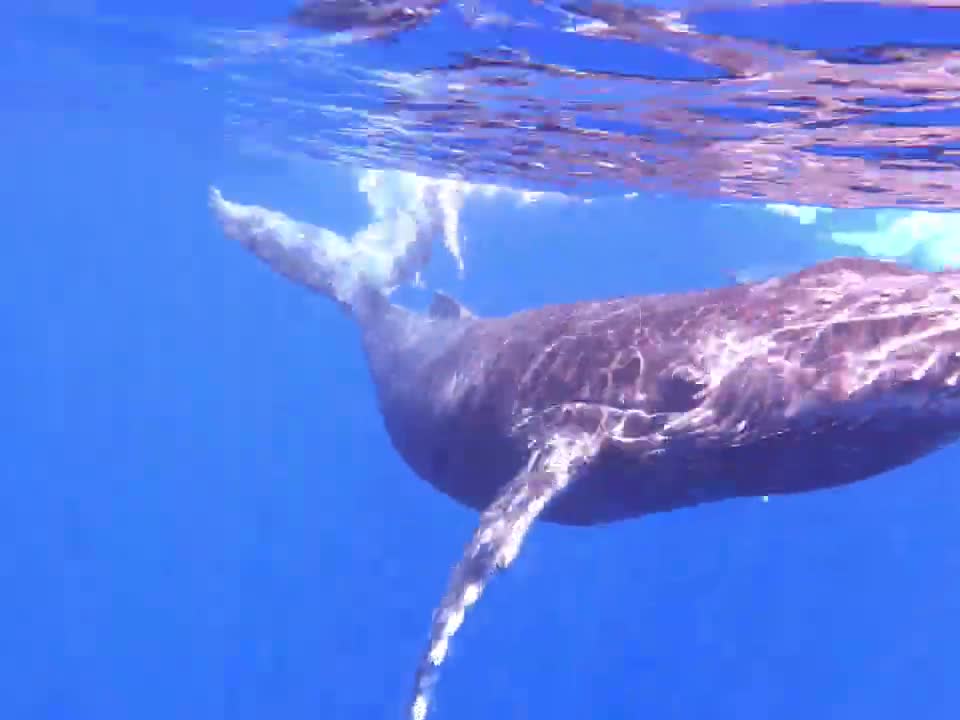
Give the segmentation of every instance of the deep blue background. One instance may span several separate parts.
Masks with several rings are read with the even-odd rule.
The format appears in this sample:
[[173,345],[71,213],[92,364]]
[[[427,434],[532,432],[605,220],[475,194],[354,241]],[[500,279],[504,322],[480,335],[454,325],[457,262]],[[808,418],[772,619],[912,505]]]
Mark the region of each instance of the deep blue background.
[[[379,418],[354,327],[331,306],[278,278],[222,238],[205,209],[208,183],[222,183],[228,195],[272,205],[346,232],[364,222],[364,205],[346,171],[239,160],[223,142],[222,98],[215,84],[144,64],[120,98],[110,85],[118,76],[75,64],[67,42],[23,23],[0,54],[3,232],[0,283],[0,717],[15,719],[401,718],[431,613],[476,518],[417,479],[392,450]],[[439,687],[435,718],[500,718],[953,718],[960,705],[953,669],[960,663],[960,496],[954,475],[960,452],[954,448],[860,486],[769,502],[739,501],[593,530],[538,526],[511,572],[499,579],[465,624]],[[815,259],[822,252],[805,228],[762,212],[648,197],[578,206],[543,205],[523,209],[484,200],[466,208],[468,276],[460,283],[442,261],[433,279],[483,314],[500,313],[548,302],[720,284],[729,268]]]

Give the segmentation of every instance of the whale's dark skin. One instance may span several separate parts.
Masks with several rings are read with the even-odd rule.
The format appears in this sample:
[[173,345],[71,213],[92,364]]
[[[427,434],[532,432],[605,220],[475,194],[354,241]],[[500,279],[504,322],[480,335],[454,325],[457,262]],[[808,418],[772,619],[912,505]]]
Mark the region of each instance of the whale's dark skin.
[[398,307],[371,287],[350,296],[331,290],[315,253],[303,260],[310,233],[276,233],[277,217],[261,223],[254,211],[215,199],[214,204],[226,231],[290,278],[338,299],[359,322],[384,421],[396,450],[419,475],[456,500],[481,511],[479,525],[434,616],[428,649],[418,670],[411,717],[422,720],[449,641],[493,574],[511,563],[535,518],[571,525],[599,524],[738,497],[796,493],[854,483],[912,461],[960,437],[960,272],[921,272],[875,260],[839,258],[781,278],[682,294],[633,297],[539,308],[500,318],[477,318],[442,294],[426,316]]
[[[960,431],[960,387],[956,386],[960,362],[960,286],[957,275],[917,273],[887,262],[842,258],[784,278],[687,294],[585,302],[526,311],[504,318],[424,318],[393,306],[381,307],[363,322],[364,339],[384,418],[396,449],[419,475],[456,500],[477,509],[487,508],[503,485],[527,465],[530,444],[558,431],[602,438],[570,487],[543,512],[542,520],[579,525],[603,523],[740,496],[767,496],[848,484],[904,464],[954,439]],[[725,338],[745,345],[738,365],[735,349],[722,350]],[[917,337],[888,356],[881,348]],[[924,367],[922,378],[909,376]]]
[[[878,261],[843,258],[782,278],[694,293],[577,303],[521,312],[505,318],[423,318],[393,306],[381,306],[362,319],[364,342],[386,425],[396,449],[421,477],[457,500],[479,510],[492,507],[513,478],[523,477],[533,449],[546,447],[553,438],[569,438],[576,446],[568,466],[572,478],[538,515],[544,520],[577,525],[604,523],[736,497],[795,493],[852,483],[905,464],[956,439],[960,431],[960,276],[954,273],[926,274]],[[435,619],[432,646],[445,649],[445,608],[459,622],[458,588],[483,585],[490,571],[481,561],[471,568],[470,555],[486,551],[471,548]],[[420,666],[424,698],[442,653]]]
[[354,32],[367,39],[387,39],[420,26],[434,17],[447,0],[307,0],[290,14],[289,21],[292,25],[327,32]]

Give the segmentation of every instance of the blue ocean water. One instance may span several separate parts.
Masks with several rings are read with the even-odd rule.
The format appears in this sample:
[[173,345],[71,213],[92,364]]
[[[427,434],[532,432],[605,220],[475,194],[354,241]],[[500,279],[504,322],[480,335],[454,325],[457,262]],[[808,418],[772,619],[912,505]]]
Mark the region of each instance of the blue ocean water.
[[[401,718],[432,611],[476,517],[431,489],[398,459],[381,425],[355,328],[336,308],[279,278],[220,235],[205,203],[209,184],[347,233],[366,222],[368,210],[349,167],[243,154],[230,139],[230,80],[167,62],[176,44],[162,27],[275,23],[289,9],[270,3],[171,7],[153,13],[127,3],[78,2],[15,13],[0,64],[6,100],[0,107],[4,170],[0,177],[5,231],[0,272],[0,367],[4,399],[0,448],[0,717],[16,719]],[[855,718],[955,718],[960,698],[951,670],[960,660],[960,493],[953,482],[959,449],[951,447],[911,466],[849,488],[763,502],[739,500],[592,530],[539,525],[511,570],[496,581],[459,634],[438,690],[435,718]],[[810,227],[762,210],[671,194],[642,193],[632,199],[613,194],[589,204],[477,202],[463,208],[466,270],[461,278],[448,258],[438,257],[429,283],[449,290],[480,314],[502,314],[543,303],[723,285],[730,270],[804,264],[845,251]],[[90,18],[115,14],[150,20],[150,32],[108,34]]]

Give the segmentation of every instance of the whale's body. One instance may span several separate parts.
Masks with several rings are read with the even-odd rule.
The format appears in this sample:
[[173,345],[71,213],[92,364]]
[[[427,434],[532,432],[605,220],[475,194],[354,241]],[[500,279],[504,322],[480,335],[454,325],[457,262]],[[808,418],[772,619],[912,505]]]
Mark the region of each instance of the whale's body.
[[956,438],[960,427],[960,284],[954,275],[915,272],[887,262],[841,258],[784,278],[687,294],[629,298],[546,307],[492,320],[464,316],[423,317],[395,307],[381,308],[365,326],[365,344],[387,428],[397,450],[421,477],[462,503],[482,510],[527,463],[531,448],[557,433],[595,438],[595,448],[570,487],[551,502],[542,519],[584,526],[735,497],[801,492],[854,482],[909,462]]
[[328,33],[355,33],[358,38],[371,39],[388,39],[426,23],[438,13],[447,0],[306,0],[290,14],[289,20],[292,25]]
[[[385,424],[396,450],[419,475],[456,500],[481,511],[478,528],[468,544],[433,619],[428,648],[418,670],[411,716],[416,720],[426,717],[430,693],[452,637],[494,573],[512,563],[532,522],[538,518],[573,525],[601,524],[736,497],[797,493],[852,483],[911,462],[960,436],[960,272],[920,272],[886,262],[863,259],[837,259],[779,278],[697,292],[556,305],[498,318],[477,318],[446,296],[438,295],[429,314],[418,314],[391,304],[371,283],[350,284],[343,280],[344,249],[325,232],[260,208],[231,204],[214,194],[213,204],[225,231],[291,279],[338,300],[358,320]],[[417,254],[418,238],[396,265],[405,269]]]

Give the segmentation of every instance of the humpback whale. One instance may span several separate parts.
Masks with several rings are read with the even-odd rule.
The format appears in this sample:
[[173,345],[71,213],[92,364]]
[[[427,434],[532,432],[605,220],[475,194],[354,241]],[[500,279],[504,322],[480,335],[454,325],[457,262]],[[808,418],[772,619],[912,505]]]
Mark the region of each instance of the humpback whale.
[[920,272],[888,262],[858,258],[835,259],[780,277],[686,293],[628,297],[538,308],[503,317],[479,318],[448,296],[437,293],[428,313],[416,314],[389,301],[389,288],[408,281],[426,261],[436,218],[427,197],[421,218],[392,218],[390,227],[363,231],[362,238],[403,232],[391,261],[324,230],[261,207],[229,202],[213,189],[210,203],[224,231],[288,278],[334,300],[359,323],[381,413],[394,447],[419,476],[453,499],[479,511],[479,520],[433,616],[426,649],[417,668],[410,710],[412,720],[425,719],[434,684],[452,638],[494,574],[512,564],[534,520],[582,526],[605,524],[731,498],[798,493],[853,483],[906,464],[958,438],[960,422],[960,272]]
[[445,4],[446,0],[335,0],[307,0],[289,15],[291,25],[328,32],[352,32],[365,39],[390,39],[398,34],[415,28],[431,20]]

